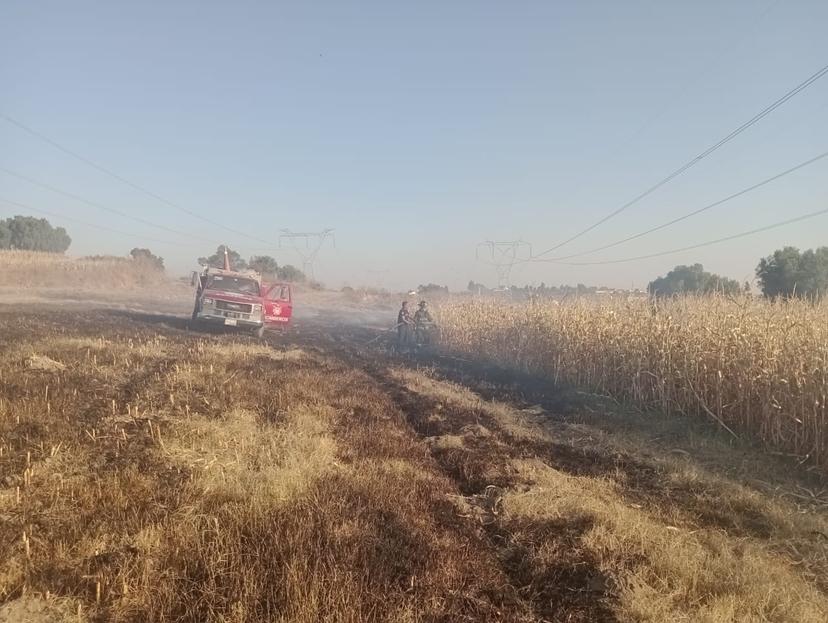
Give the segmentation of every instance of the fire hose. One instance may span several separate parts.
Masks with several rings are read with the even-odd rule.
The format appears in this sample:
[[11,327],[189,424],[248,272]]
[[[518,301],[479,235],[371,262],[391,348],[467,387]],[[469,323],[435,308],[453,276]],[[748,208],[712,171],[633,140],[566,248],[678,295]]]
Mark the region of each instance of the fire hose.
[[382,338],[384,333],[395,331],[400,327],[404,325],[410,325],[415,332],[418,328],[423,329],[430,329],[436,327],[436,323],[432,322],[420,323],[413,323],[399,322],[391,327],[379,330],[380,334],[364,343],[366,345],[370,344]]

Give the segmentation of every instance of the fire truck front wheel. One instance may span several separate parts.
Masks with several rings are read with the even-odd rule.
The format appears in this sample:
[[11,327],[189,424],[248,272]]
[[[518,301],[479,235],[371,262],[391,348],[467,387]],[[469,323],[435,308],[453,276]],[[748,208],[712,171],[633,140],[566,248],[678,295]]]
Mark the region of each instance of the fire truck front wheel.
[[264,336],[265,332],[265,328],[266,327],[262,326],[253,330],[253,333],[257,338],[262,339]]

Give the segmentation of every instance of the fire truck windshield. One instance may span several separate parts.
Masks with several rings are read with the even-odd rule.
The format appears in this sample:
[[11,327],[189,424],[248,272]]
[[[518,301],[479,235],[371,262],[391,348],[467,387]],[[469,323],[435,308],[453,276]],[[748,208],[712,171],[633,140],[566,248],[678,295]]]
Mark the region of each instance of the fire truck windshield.
[[207,281],[206,288],[223,291],[258,296],[260,293],[260,288],[258,282],[252,279],[225,275],[210,275]]

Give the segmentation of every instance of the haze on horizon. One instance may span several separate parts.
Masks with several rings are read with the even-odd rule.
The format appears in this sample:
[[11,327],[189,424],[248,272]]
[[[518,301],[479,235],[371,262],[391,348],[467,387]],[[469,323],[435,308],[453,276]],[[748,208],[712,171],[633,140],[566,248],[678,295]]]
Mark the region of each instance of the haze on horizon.
[[[247,256],[267,253],[282,263],[302,264],[297,255],[278,247],[278,232],[336,229],[336,243],[320,253],[315,276],[326,283],[407,288],[431,281],[462,290],[470,279],[494,285],[494,270],[475,259],[475,245],[484,240],[526,240],[538,252],[569,238],[615,210],[713,144],[828,63],[828,4],[817,0],[660,3],[650,1],[393,3],[173,2],[118,3],[7,2],[0,9],[0,112],[180,207],[175,209],[81,162],[0,117],[0,166],[98,204],[189,235],[180,235],[129,220],[0,171],[0,197],[52,213],[48,220],[72,234],[71,254],[127,254],[132,247],[147,247],[164,257],[171,274],[185,273],[222,241]],[[618,240],[730,195],[828,150],[828,78],[822,78],[710,156],[622,213],[560,249],[570,255]],[[512,282],[640,287],[677,264],[703,263],[706,269],[740,280],[751,279],[758,259],[785,245],[809,248],[825,245],[828,215],[722,244],[636,262],[590,266],[526,263],[515,269]],[[613,260],[700,243],[828,207],[828,158],[682,223],[580,260]],[[33,213],[0,201],[0,218]],[[123,237],[80,225],[76,219],[127,232]],[[190,211],[248,235],[233,233],[186,213]]]

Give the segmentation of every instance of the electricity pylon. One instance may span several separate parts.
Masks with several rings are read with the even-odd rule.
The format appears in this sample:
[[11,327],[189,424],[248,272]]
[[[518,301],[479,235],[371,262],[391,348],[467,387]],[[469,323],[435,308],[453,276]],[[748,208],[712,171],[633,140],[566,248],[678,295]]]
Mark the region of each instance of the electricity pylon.
[[289,246],[299,255],[302,261],[302,269],[306,276],[311,279],[315,279],[314,268],[314,263],[318,254],[325,244],[326,240],[331,239],[335,248],[334,230],[329,228],[318,232],[293,232],[287,229],[282,229],[279,238],[279,249],[283,248],[285,241],[289,241]]
[[496,241],[488,240],[478,244],[475,253],[477,260],[494,267],[497,277],[499,288],[509,287],[511,272],[515,264],[527,261],[532,257],[532,249],[531,244],[522,240],[506,241]]

